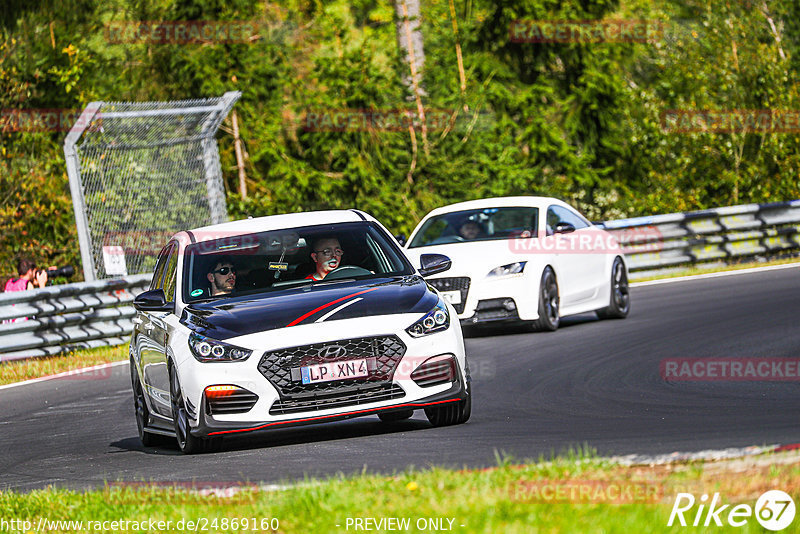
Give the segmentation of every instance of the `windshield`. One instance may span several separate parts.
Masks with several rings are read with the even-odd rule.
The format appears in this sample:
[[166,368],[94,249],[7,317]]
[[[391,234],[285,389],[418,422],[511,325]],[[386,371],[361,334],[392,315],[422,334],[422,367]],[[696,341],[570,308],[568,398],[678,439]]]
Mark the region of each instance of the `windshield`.
[[252,293],[264,292],[317,283],[326,283],[346,279],[365,279],[389,276],[414,274],[414,270],[399,250],[393,239],[389,239],[372,222],[314,226],[226,237],[187,246],[186,250],[183,297],[185,302],[224,298]]
[[538,208],[530,207],[502,207],[460,211],[448,213],[428,219],[410,243],[409,248],[443,244],[484,240],[493,240],[517,238],[528,238],[537,236]]

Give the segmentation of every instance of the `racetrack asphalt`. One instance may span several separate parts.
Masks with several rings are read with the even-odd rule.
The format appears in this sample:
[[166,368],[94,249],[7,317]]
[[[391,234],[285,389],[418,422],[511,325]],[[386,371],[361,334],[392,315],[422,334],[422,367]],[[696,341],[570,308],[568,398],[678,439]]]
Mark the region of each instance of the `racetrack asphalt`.
[[0,488],[25,491],[50,485],[80,489],[121,482],[282,483],[318,476],[366,471],[386,473],[436,465],[460,468],[495,466],[497,455],[509,455],[516,460],[533,459],[589,445],[601,455],[654,454],[800,442],[800,383],[796,381],[668,381],[661,378],[660,363],[666,358],[800,358],[800,267],[780,270],[632,288],[632,311],[628,319],[599,321],[591,314],[565,320],[557,333],[533,333],[518,329],[486,331],[466,339],[473,379],[473,414],[467,425],[432,429],[420,410],[411,420],[389,424],[380,422],[376,416],[226,439],[221,452],[191,456],[181,455],[174,446],[143,448],[136,434],[128,365],[117,366],[106,372],[29,384],[0,391]]

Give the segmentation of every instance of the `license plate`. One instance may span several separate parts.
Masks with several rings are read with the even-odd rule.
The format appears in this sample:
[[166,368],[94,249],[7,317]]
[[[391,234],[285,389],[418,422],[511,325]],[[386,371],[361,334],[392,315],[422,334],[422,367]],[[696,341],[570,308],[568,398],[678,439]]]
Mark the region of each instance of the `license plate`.
[[369,374],[367,359],[352,360],[311,365],[307,366],[301,367],[301,378],[303,384],[318,383],[356,378],[367,377]]
[[461,303],[461,291],[442,291],[441,294],[444,299],[451,304],[456,305]]

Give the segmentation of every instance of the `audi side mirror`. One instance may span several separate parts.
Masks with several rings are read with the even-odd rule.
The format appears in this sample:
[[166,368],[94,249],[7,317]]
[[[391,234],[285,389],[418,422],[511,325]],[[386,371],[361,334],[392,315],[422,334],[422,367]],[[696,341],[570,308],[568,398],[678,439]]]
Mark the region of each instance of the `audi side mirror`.
[[561,234],[571,233],[576,230],[573,224],[567,223],[562,222],[557,224],[554,230],[556,234],[562,233]]

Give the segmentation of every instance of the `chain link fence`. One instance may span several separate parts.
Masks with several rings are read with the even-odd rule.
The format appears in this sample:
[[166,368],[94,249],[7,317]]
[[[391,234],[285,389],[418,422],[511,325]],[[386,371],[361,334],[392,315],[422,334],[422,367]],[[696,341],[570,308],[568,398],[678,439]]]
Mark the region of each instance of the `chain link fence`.
[[158,252],[168,236],[179,230],[227,221],[227,210],[215,133],[242,93],[229,92],[218,98],[164,102],[94,102],[87,106],[65,140],[64,147],[78,233],[85,281],[152,272]]

